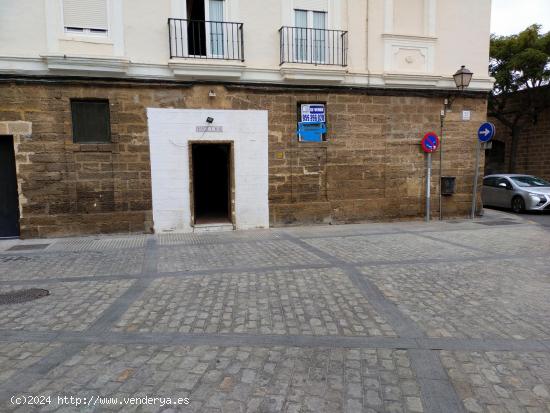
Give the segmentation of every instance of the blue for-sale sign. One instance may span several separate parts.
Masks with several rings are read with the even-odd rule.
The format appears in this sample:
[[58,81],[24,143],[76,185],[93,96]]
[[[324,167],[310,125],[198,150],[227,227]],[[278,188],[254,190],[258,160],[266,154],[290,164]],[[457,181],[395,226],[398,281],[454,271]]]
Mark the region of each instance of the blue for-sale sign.
[[320,122],[325,123],[326,121],[325,104],[301,104],[301,122]]

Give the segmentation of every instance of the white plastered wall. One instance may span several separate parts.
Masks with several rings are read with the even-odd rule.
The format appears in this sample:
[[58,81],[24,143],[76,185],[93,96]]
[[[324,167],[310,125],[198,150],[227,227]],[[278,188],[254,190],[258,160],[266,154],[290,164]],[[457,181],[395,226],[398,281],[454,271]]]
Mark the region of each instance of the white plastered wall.
[[[53,74],[63,69],[66,74],[84,76],[114,76],[135,78],[204,79],[225,79],[238,82],[256,83],[331,84],[335,86],[429,88],[455,89],[452,74],[463,64],[475,73],[470,90],[492,90],[493,81],[488,75],[488,66],[491,0],[225,0],[227,20],[244,23],[244,62],[213,59],[170,59],[167,18],[185,18],[186,0],[108,0],[110,31],[107,37],[64,33],[62,0],[0,0],[0,73]],[[296,7],[328,11],[328,28],[348,31],[348,67],[280,64],[280,27],[294,25],[293,11]]]
[[[269,228],[268,183],[268,112],[255,110],[162,109],[147,108],[149,134],[154,228],[156,233],[169,232],[189,232],[193,230],[191,218],[189,148],[189,141],[197,142],[204,141],[232,141],[234,150],[235,220],[236,229]],[[197,132],[197,126],[207,126],[206,117],[214,118],[213,126],[221,126],[224,132]]]

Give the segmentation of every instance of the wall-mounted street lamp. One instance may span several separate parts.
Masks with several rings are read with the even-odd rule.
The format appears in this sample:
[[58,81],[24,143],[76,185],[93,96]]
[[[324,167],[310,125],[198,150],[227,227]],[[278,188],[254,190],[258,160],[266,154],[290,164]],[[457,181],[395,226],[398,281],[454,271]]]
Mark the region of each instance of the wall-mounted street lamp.
[[447,113],[451,108],[452,104],[462,91],[468,87],[473,77],[473,73],[463,65],[453,76],[454,82],[459,93],[450,93],[444,101],[444,106],[440,114],[440,133],[441,143],[439,151],[439,174],[440,178],[439,197],[439,219],[443,220],[442,199],[442,181],[443,173],[442,175],[443,149],[444,123]]
[[461,91],[468,87],[470,83],[473,76],[473,72],[472,72],[463,65],[461,67],[453,76],[457,88]]

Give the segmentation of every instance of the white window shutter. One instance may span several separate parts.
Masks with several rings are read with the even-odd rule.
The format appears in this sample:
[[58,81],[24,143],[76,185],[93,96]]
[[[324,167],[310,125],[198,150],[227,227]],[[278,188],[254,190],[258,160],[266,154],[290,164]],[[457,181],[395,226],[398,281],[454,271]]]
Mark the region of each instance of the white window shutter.
[[107,0],[63,0],[63,5],[64,27],[70,27],[90,29],[108,30],[108,25]]
[[323,11],[328,12],[328,0],[294,0],[293,4],[295,9],[309,10],[318,11]]
[[212,21],[222,22],[224,21],[224,17],[223,13],[224,9],[224,1],[222,0],[210,0],[209,5],[209,20]]

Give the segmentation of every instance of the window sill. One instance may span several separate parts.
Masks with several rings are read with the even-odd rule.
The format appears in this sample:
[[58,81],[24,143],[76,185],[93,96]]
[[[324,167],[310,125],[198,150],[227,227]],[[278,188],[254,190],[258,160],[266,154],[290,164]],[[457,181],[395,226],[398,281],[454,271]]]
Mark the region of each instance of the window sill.
[[335,65],[321,65],[305,64],[283,63],[280,68],[280,72],[284,81],[295,82],[332,83],[340,83],[345,80],[347,73],[347,67]]
[[100,44],[111,45],[115,44],[109,36],[105,37],[100,36],[91,34],[88,35],[84,34],[65,34],[59,37],[59,41],[67,41],[87,43]]
[[168,61],[168,65],[176,77],[186,77],[196,79],[208,79],[236,80],[240,79],[246,66],[243,62],[233,60],[229,61],[214,59],[192,59],[174,58]]
[[56,54],[57,55],[44,55],[42,56],[50,70],[61,71],[83,71],[95,73],[126,73],[128,69],[129,61],[127,58],[100,56],[76,56]]

